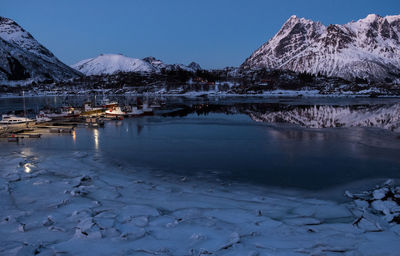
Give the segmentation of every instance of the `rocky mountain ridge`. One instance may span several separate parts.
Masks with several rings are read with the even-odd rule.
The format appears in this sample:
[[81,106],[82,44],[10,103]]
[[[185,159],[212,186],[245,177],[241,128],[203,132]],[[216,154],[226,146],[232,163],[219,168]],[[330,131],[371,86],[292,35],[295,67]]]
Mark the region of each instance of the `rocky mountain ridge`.
[[383,81],[390,82],[400,77],[400,15],[382,17],[375,14],[370,14],[366,18],[342,25],[332,25],[326,26],[318,22],[293,16],[288,19],[277,34],[253,53],[241,66],[242,69],[249,69],[262,68],[288,70],[313,74],[320,74],[332,77],[340,77],[348,80],[363,79],[371,81]]
[[37,41],[31,34],[26,31],[14,21],[8,18],[0,17],[0,82],[3,84],[13,84],[14,82],[25,83],[29,83],[48,80],[57,81],[79,77],[81,74],[77,71],[69,67],[60,61],[46,48]]

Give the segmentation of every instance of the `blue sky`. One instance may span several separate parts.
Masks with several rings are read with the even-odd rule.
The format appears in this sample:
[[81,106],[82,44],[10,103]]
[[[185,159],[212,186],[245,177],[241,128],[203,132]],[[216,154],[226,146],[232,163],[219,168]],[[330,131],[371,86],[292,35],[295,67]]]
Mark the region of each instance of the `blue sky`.
[[256,49],[275,34],[289,17],[294,14],[298,16],[320,21],[324,24],[341,24],[362,18],[371,13],[375,13],[382,16],[400,14],[400,0],[302,0],[241,0],[204,0],[200,1],[190,0],[134,0],[128,1],[92,0],[37,0],[33,1],[11,0],[1,0],[0,15],[14,19],[61,60],[68,64],[72,64],[86,58],[94,57],[102,53],[121,53],[130,57],[142,58],[148,56],[154,56],[168,63],[188,63],[195,60],[204,68],[218,68],[226,66],[238,66]]

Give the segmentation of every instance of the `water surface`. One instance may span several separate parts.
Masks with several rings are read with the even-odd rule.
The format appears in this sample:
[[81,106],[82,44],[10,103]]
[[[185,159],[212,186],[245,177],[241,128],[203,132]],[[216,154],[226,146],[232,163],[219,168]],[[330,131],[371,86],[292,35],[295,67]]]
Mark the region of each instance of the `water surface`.
[[[390,130],[373,127],[309,128],[286,123],[257,122],[250,118],[247,110],[237,112],[237,108],[226,111],[227,106],[246,103],[250,106],[268,100],[258,99],[253,103],[248,99],[227,100],[183,99],[178,98],[167,100],[167,110],[160,111],[154,116],[107,122],[104,128],[93,129],[79,126],[72,135],[50,135],[38,140],[26,139],[21,145],[15,145],[5,142],[1,142],[1,150],[14,150],[23,148],[44,154],[56,154],[61,151],[96,151],[102,159],[136,168],[141,168],[195,178],[206,178],[219,179],[223,182],[240,182],[268,186],[320,191],[344,186],[348,184],[366,181],[378,181],[390,178],[400,178],[400,141],[399,134]],[[352,104],[375,105],[396,104],[394,99],[387,100],[353,99]],[[275,99],[268,99],[269,103],[309,105],[310,99]],[[223,110],[196,112],[183,110],[205,105],[204,104],[224,105]],[[51,102],[62,105],[66,103],[49,99],[33,98],[28,101],[28,106],[32,108]],[[349,100],[315,99],[314,104],[333,105],[347,105]],[[2,110],[20,105],[20,99],[2,99],[0,105]],[[175,115],[176,111],[181,111],[179,115]]]

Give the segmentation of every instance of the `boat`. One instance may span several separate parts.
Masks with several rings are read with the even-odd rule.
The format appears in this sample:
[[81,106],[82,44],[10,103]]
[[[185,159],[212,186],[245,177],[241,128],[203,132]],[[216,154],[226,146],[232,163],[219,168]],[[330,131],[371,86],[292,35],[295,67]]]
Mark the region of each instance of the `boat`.
[[131,110],[128,112],[127,113],[128,116],[140,116],[144,114],[144,111],[141,109],[139,109],[135,106],[131,107]]
[[104,90],[103,92],[103,101],[102,99],[103,108],[107,109],[113,107],[118,106],[118,102],[114,101],[110,101],[104,94]]
[[83,116],[88,116],[101,115],[103,112],[103,108],[101,107],[92,107],[90,103],[85,103],[84,105],[83,112],[80,114]]
[[81,113],[81,111],[77,110],[72,107],[62,107],[60,113],[44,113],[44,116],[51,119],[56,119],[69,118],[78,117]]
[[8,137],[8,142],[19,142],[19,137],[16,137],[13,133],[12,135]]
[[2,120],[0,120],[0,124],[4,124],[8,125],[13,124],[20,124],[27,123],[35,121],[31,119],[25,117],[26,115],[26,109],[25,102],[24,91],[22,92],[23,96],[23,101],[24,113],[24,117],[20,117],[13,115],[3,114],[2,116]]
[[41,112],[37,115],[36,116],[36,123],[40,123],[49,122],[52,120],[50,117],[46,116],[46,115],[43,111],[39,111]]
[[24,117],[18,117],[14,115],[2,115],[2,121],[1,119],[0,124],[19,124],[33,122],[34,120]]
[[117,117],[122,117],[126,115],[126,112],[124,112],[120,109],[122,108],[118,106],[114,106],[110,108],[105,111],[106,115],[106,116]]
[[107,99],[104,103],[103,101],[103,107],[105,108],[109,108],[113,107],[118,106],[118,102],[111,102]]

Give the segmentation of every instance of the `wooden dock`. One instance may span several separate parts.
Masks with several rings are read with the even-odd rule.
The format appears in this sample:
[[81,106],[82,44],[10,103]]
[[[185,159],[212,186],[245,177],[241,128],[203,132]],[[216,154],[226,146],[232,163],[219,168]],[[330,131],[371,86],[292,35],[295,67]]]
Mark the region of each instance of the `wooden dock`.
[[10,141],[14,141],[14,139],[18,140],[20,138],[40,138],[44,134],[49,134],[60,133],[67,134],[72,133],[75,128],[77,124],[60,125],[52,123],[46,123],[44,124],[31,124],[27,125],[25,124],[5,125],[0,127],[0,138],[9,138]]
[[46,134],[72,134],[75,128],[75,127],[82,126],[94,128],[103,127],[106,120],[111,120],[111,119],[100,117],[95,117],[91,117],[83,118],[68,119],[64,119],[51,121],[44,123],[36,123],[34,122],[18,124],[0,125],[0,138],[7,138],[11,142],[17,142],[21,139],[26,138],[40,138]]

